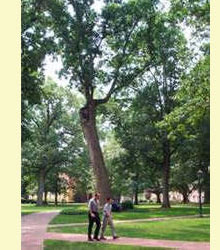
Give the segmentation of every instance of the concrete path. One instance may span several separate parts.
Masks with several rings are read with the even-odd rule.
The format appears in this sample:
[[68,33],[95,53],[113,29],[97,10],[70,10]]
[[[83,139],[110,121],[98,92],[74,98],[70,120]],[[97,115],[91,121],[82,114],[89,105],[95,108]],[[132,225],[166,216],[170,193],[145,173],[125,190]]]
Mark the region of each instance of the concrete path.
[[[49,221],[53,219],[57,215],[59,214],[59,211],[55,211],[51,212],[47,212],[35,213],[28,215],[22,216],[22,241],[21,245],[23,250],[43,250],[43,239],[50,239],[65,240],[75,242],[83,242],[87,241],[87,235],[81,234],[70,234],[46,232]],[[207,242],[187,242],[181,241],[161,240],[157,240],[137,238],[131,238],[123,237],[116,240],[109,239],[103,242],[108,244],[129,245],[143,246],[154,247],[167,247],[182,250],[209,250],[211,245]],[[156,219],[162,219],[160,218],[153,218]]]
[[[136,238],[132,238],[122,237],[116,240],[112,240],[112,239],[108,237],[108,239],[102,242],[109,244],[126,245],[142,246],[155,247],[159,247],[172,248],[180,250],[209,250],[211,245],[207,242],[192,242],[180,241],[162,240],[148,239]],[[45,239],[63,240],[67,241],[76,242],[83,242],[87,241],[87,235],[79,234],[74,234],[50,233],[46,233],[45,235]]]
[[[114,224],[127,223],[145,222],[152,221],[162,221],[178,219],[195,218],[201,218],[197,215],[188,215],[184,216],[176,216],[164,217],[150,218],[142,219],[124,220],[114,220]],[[69,223],[67,224],[52,224],[48,225],[48,228],[64,227],[77,226],[85,226],[89,224],[87,223]],[[210,215],[208,214],[204,215],[202,216],[204,217],[210,217]]]
[[43,241],[49,221],[57,215],[59,214],[59,211],[55,211],[51,212],[47,212],[35,213],[27,215],[22,216],[21,221],[21,234],[22,232],[21,239],[21,249],[24,250],[42,250],[43,248]]

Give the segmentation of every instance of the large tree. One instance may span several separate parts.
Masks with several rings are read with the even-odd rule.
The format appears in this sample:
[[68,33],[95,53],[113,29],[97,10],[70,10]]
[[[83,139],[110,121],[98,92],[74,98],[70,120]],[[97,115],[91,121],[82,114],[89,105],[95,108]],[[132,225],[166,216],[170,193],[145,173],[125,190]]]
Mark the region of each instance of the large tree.
[[112,1],[105,1],[104,7],[100,13],[93,7],[94,1],[90,0],[84,1],[66,0],[60,1],[52,0],[47,3],[53,20],[52,26],[56,36],[59,40],[60,50],[60,54],[63,60],[63,67],[61,74],[65,75],[70,77],[70,84],[74,84],[85,97],[85,105],[80,110],[81,123],[85,138],[87,142],[89,150],[90,158],[94,171],[96,177],[97,189],[101,194],[101,203],[106,197],[111,195],[109,179],[102,152],[99,141],[96,125],[96,110],[99,105],[107,103],[112,95],[120,92],[123,88],[133,84],[135,79],[144,73],[151,62],[151,45],[154,39],[152,36],[155,23],[161,21],[156,17],[160,14],[156,11],[158,0],[151,1],[147,0],[135,1],[119,1],[117,4]]

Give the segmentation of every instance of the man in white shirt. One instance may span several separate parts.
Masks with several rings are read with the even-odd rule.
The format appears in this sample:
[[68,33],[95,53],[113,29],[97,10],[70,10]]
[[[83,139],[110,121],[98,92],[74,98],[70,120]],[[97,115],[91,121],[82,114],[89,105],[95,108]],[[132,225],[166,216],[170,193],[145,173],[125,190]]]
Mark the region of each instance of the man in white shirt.
[[[88,229],[88,241],[93,241],[93,240],[94,239],[98,241],[99,241],[98,234],[99,236],[99,232],[101,225],[100,219],[98,211],[98,202],[100,195],[99,193],[96,193],[94,198],[90,199],[88,205],[89,212],[88,213],[89,222]],[[92,240],[92,238],[91,235],[94,222],[96,223],[96,228],[94,234],[94,236]]]
[[113,222],[112,215],[112,203],[111,205],[112,201],[111,198],[107,198],[107,201],[105,205],[104,204],[103,213],[103,219],[101,231],[101,235],[100,239],[105,240],[107,239],[104,236],[104,235],[106,228],[107,224],[109,224],[111,228],[112,232],[113,239],[115,239],[119,238],[116,234]]

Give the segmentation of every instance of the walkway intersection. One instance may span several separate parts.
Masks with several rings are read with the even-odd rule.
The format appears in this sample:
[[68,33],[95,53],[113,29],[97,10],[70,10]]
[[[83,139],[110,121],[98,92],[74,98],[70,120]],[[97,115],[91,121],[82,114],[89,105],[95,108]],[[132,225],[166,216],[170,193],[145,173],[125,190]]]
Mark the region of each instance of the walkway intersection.
[[[64,240],[74,242],[83,242],[87,241],[87,235],[83,234],[71,234],[57,233],[47,232],[48,223],[57,215],[59,214],[59,211],[54,211],[52,212],[47,212],[35,213],[23,216],[22,217],[22,241],[21,245],[23,250],[43,250],[43,242],[45,239],[49,239]],[[190,242],[182,241],[160,240],[151,239],[133,238],[122,237],[114,241],[108,237],[108,241],[103,241],[107,244],[128,245],[144,246],[153,247],[167,247],[182,250],[209,250],[211,245],[207,242]],[[154,218],[150,220],[163,220],[166,218]],[[150,221],[148,218],[143,220],[137,220],[140,221]],[[56,225],[49,225],[49,227],[53,227]],[[64,224],[57,226],[65,226]],[[72,225],[71,223],[67,226]],[[173,219],[176,217],[172,217]],[[81,225],[81,223],[77,225]]]

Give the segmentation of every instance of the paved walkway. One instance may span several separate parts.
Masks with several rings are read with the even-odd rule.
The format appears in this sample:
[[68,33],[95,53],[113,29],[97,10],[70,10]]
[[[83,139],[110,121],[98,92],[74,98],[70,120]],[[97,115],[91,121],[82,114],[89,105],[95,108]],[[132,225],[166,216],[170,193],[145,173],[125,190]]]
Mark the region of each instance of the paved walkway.
[[[138,238],[132,238],[122,237],[116,240],[112,240],[111,238],[107,238],[109,239],[102,242],[109,244],[126,245],[142,246],[155,247],[163,247],[172,248],[180,250],[209,250],[210,248],[210,244],[206,242],[187,242],[181,241],[161,240],[146,239]],[[48,233],[46,233],[45,238],[46,239],[52,239],[69,241],[74,242],[83,242],[87,241],[87,235],[79,234]]]
[[[201,218],[197,215],[186,215],[184,216],[176,216],[164,217],[150,218],[142,219],[124,220],[115,220],[114,218],[114,224],[127,223],[145,222],[152,221],[163,221],[177,219],[194,218]],[[77,223],[55,224],[51,224],[47,226],[50,228],[62,227],[77,226],[84,226],[88,225],[87,221],[86,223]],[[205,217],[210,217],[209,213],[202,216]]]
[[[46,232],[49,221],[57,215],[58,215],[59,211],[55,211],[51,212],[47,212],[35,213],[28,215],[22,216],[22,246],[21,250],[43,250],[43,239],[50,239],[65,240],[75,242],[83,242],[87,241],[87,235],[79,234],[69,234]],[[161,240],[157,240],[137,238],[132,238],[122,237],[114,241],[108,237],[108,241],[103,241],[108,244],[129,245],[143,246],[156,247],[168,247],[181,250],[209,250],[211,245],[207,242],[187,242],[179,241]]]
[[43,248],[43,241],[49,221],[54,217],[60,213],[58,211],[54,211],[52,212],[47,212],[35,213],[27,215],[22,216],[21,221],[21,227],[22,225],[21,231],[22,235],[21,236],[21,249],[24,250],[42,250]]

